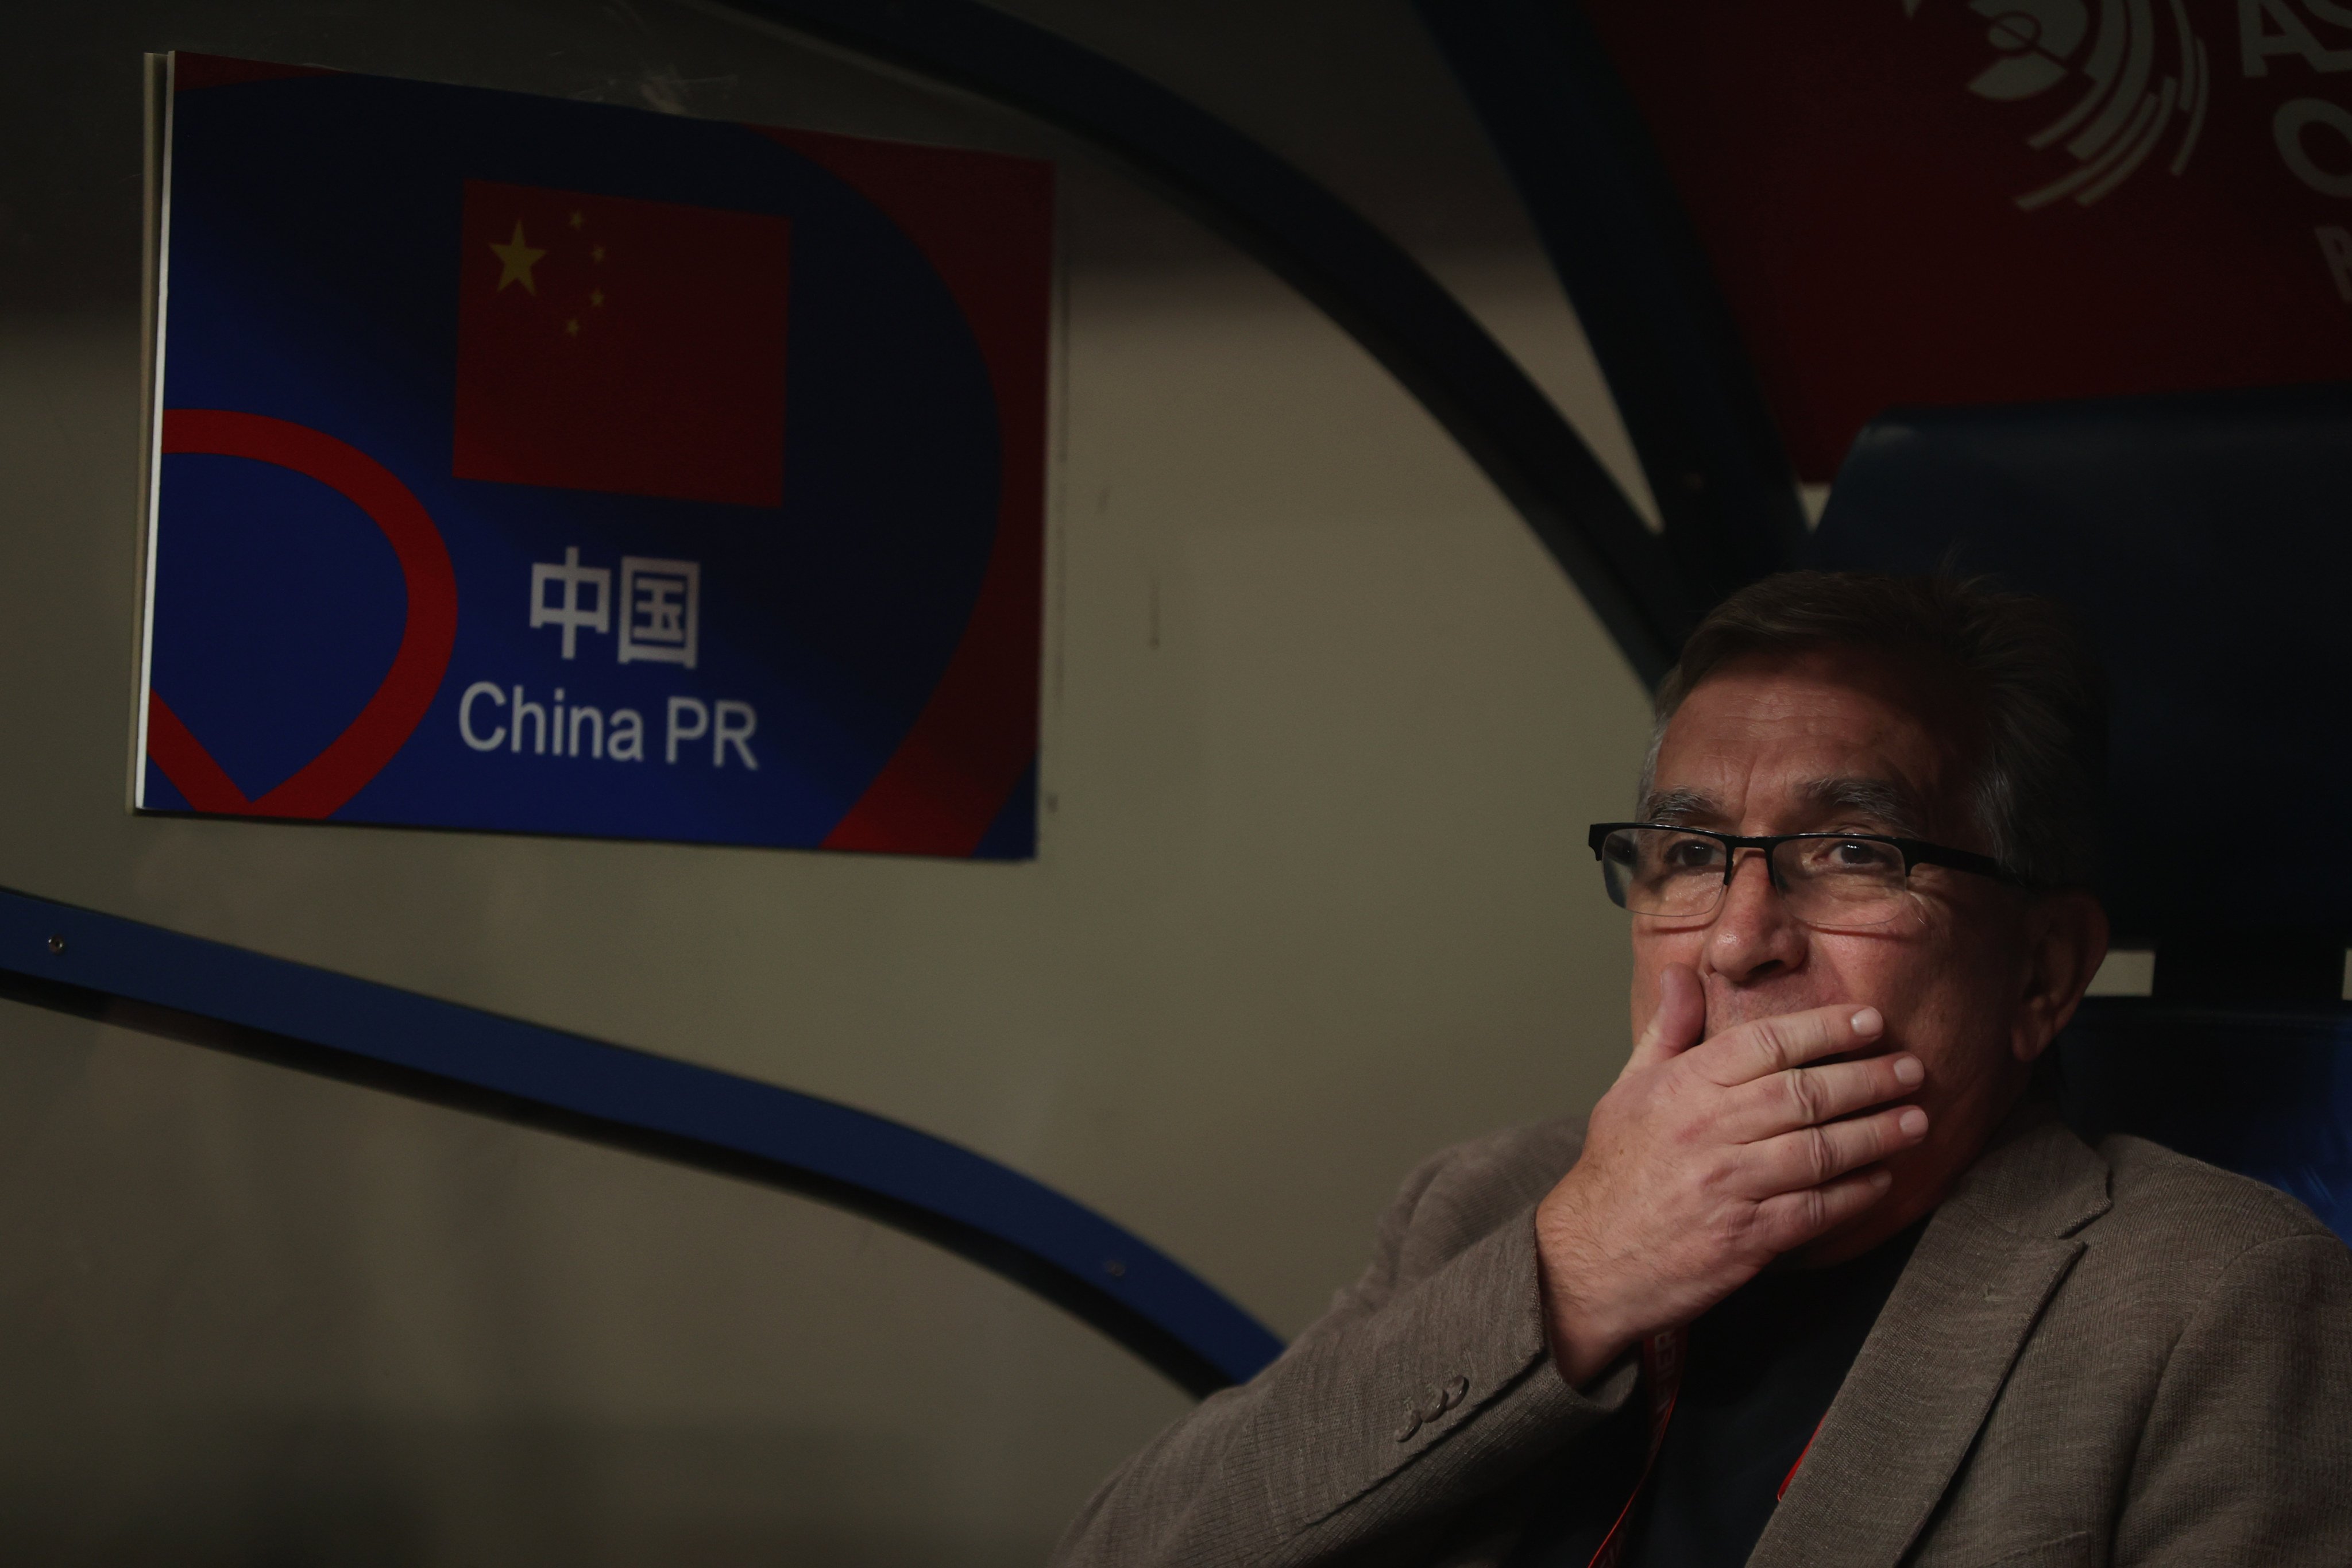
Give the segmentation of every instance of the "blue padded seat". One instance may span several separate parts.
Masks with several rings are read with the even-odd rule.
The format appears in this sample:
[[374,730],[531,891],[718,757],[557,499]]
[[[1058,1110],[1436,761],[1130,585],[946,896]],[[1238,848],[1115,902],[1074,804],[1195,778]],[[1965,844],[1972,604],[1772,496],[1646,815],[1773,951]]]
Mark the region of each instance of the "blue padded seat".
[[2067,603],[2103,652],[2112,684],[2111,777],[2101,888],[2122,944],[2157,949],[2154,999],[2094,999],[2061,1047],[2058,1065],[2069,1113],[2084,1131],[2133,1131],[2287,1188],[2352,1236],[2352,1013],[2339,1001],[2352,909],[2352,385],[1985,408],[1893,410],[1862,433],[1839,475],[1807,560],[1820,567],[1984,573]]

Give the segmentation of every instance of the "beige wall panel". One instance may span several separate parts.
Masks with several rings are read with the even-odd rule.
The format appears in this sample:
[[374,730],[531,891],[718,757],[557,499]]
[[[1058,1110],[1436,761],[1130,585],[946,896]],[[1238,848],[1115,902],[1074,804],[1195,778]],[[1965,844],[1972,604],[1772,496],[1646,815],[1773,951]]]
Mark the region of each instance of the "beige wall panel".
[[1185,1407],[1185,1397],[1111,1343],[1015,1287],[887,1228],[754,1186],[3,1003],[0,1009],[0,1556],[12,1563],[666,1563],[1010,1564],[1036,1562],[1107,1466]]

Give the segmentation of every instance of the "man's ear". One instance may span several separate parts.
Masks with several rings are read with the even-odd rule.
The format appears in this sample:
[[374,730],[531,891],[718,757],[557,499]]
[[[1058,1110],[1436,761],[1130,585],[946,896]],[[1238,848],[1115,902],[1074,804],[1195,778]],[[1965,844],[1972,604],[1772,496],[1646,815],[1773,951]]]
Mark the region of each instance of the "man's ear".
[[2068,1022],[2106,954],[2111,928],[2097,898],[2084,890],[2066,890],[2041,896],[2027,915],[2028,966],[2012,1027],[2012,1052],[2021,1063],[2034,1062]]

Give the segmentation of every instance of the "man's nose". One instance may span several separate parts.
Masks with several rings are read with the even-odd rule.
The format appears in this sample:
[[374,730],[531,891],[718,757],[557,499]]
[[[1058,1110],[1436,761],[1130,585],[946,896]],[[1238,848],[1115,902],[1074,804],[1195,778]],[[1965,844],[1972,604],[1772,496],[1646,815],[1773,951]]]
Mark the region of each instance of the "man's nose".
[[1769,865],[1762,852],[1741,853],[1705,947],[1706,966],[1737,984],[1800,964],[1806,950],[1804,927],[1791,917],[1785,899],[1772,884]]

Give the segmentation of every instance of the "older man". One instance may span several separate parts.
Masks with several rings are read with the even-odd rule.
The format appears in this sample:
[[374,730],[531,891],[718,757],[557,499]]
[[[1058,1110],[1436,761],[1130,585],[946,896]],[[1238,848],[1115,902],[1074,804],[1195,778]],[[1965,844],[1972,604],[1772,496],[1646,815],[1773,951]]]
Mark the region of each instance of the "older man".
[[1751,587],[1708,617],[1667,684],[1637,821],[1592,829],[1608,891],[1633,919],[1634,1049],[1591,1117],[1505,1133],[1438,1155],[1412,1175],[1381,1225],[1372,1266],[1270,1369],[1181,1421],[1102,1488],[1062,1544],[1065,1564],[1427,1563],[1586,1566],[2352,1563],[2352,1258],[2305,1209],[2276,1192],[2125,1136],[2085,1147],[2035,1093],[2035,1068],[2105,956],[2105,918],[2088,890],[2104,726],[2095,672],[2048,605],[1953,580],[1792,574]]

